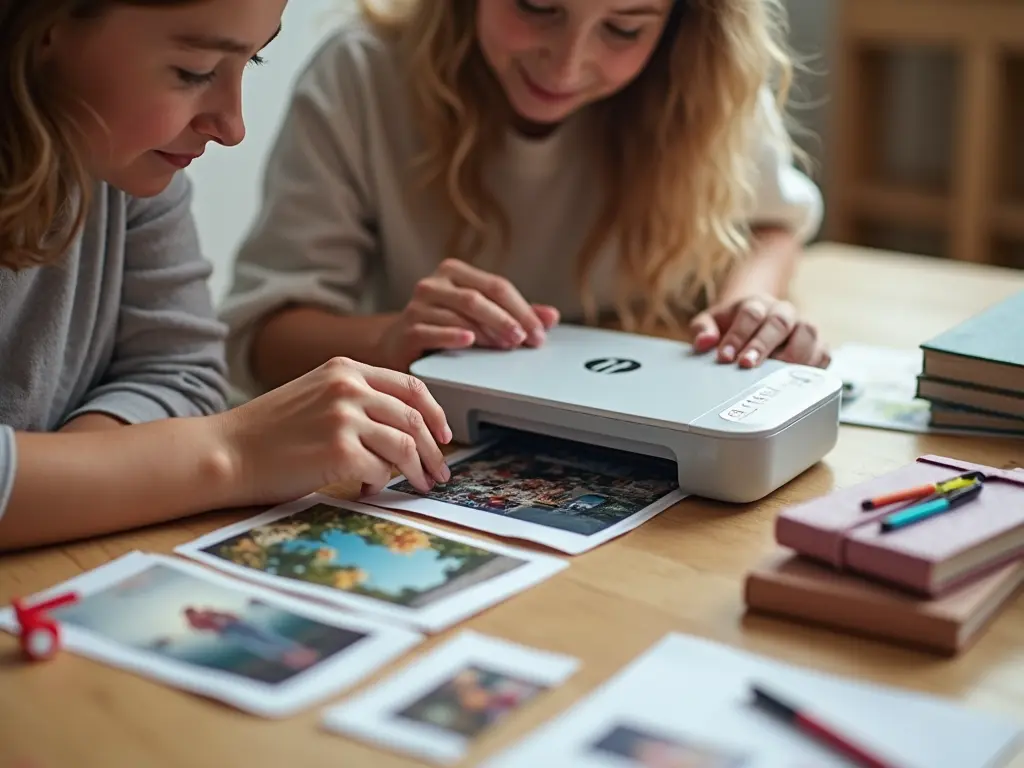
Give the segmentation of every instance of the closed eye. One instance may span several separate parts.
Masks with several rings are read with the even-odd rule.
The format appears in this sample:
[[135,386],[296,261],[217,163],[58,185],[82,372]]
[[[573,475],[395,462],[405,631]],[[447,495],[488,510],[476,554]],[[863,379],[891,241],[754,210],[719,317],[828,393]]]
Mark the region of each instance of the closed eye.
[[626,40],[635,40],[640,36],[641,28],[629,29],[623,28],[613,24],[609,24],[605,26],[611,34]]
[[[185,84],[191,86],[199,86],[207,84],[215,79],[216,75],[216,70],[204,72],[197,72],[182,68],[176,66],[175,71],[179,79]],[[249,64],[259,66],[265,63],[265,59],[258,55],[254,55],[249,60]]]
[[538,5],[528,0],[516,0],[516,4],[520,11],[528,14],[541,15],[546,15],[555,12],[555,8],[548,6]]

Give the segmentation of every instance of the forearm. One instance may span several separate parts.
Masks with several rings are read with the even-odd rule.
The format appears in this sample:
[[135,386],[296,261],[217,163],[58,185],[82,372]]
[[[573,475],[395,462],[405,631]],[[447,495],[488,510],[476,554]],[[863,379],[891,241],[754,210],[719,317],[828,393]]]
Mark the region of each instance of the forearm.
[[800,245],[796,237],[788,230],[773,228],[762,228],[754,231],[751,255],[728,276],[718,301],[724,305],[752,295],[765,294],[781,299],[787,297],[800,252]]
[[232,461],[219,437],[219,423],[211,417],[169,419],[138,425],[58,433],[15,432],[13,485],[0,525],[0,551],[83,538],[153,524],[205,511],[234,505],[240,494],[234,481]]
[[379,314],[364,316],[344,316],[314,307],[297,307],[283,310],[269,317],[257,331],[253,340],[252,355],[252,366],[256,379],[267,389],[275,388],[308,372],[334,357],[345,357],[379,367],[389,367],[380,350],[380,339],[386,328],[396,319],[397,315]]
[[125,425],[123,422],[105,414],[97,413],[85,413],[66,422],[58,431],[65,433],[76,432],[92,432],[119,428]]

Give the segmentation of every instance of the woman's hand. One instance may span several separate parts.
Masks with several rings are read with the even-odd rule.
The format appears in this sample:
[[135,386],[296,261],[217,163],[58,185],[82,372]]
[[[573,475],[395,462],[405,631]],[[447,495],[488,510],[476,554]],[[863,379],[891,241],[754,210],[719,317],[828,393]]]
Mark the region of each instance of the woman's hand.
[[554,307],[529,304],[511,283],[504,278],[484,271],[458,259],[448,259],[441,263],[436,272],[418,283],[410,301],[397,320],[386,330],[381,339],[384,357],[394,369],[403,371],[426,353],[435,350],[468,348],[475,345],[501,349],[512,349],[523,345],[538,346],[544,342],[546,332],[559,322],[559,313]]
[[694,350],[700,354],[718,346],[718,361],[725,363],[737,362],[741,367],[753,368],[769,356],[788,362],[825,368],[830,363],[830,356],[818,337],[817,329],[811,324],[799,319],[797,311],[791,303],[766,295],[756,295],[713,306],[696,316],[691,323],[691,330],[694,334]]
[[448,443],[452,437],[444,413],[422,382],[408,375],[339,357],[243,405],[212,418],[219,420],[234,478],[243,490],[241,495],[251,504],[278,503],[298,498],[331,484],[360,482],[363,494],[379,492],[390,481],[395,466],[416,488],[424,492],[451,477],[438,443]]

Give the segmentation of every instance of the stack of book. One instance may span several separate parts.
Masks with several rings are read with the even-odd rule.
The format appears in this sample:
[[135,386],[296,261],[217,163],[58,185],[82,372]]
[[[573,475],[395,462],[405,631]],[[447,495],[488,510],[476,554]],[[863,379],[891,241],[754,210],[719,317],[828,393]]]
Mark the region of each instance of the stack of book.
[[953,656],[970,646],[1024,583],[1024,471],[999,469],[929,454],[893,472],[782,511],[776,521],[777,553],[747,575],[744,595],[748,610],[836,629]]
[[936,427],[986,430],[1024,435],[1024,299],[1023,291],[993,306],[922,345],[923,363],[917,386],[917,397],[931,402],[931,424]]

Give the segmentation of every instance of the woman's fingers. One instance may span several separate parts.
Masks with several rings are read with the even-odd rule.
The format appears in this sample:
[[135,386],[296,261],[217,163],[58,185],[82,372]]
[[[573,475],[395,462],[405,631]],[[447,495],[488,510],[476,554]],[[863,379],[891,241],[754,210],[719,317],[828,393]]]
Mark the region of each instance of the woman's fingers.
[[[447,482],[450,476],[443,454],[427,428],[423,415],[416,409],[396,398],[386,395],[378,395],[365,404],[364,409],[367,417],[374,423],[373,431],[380,425],[399,435],[391,435],[386,454],[378,454],[391,461],[415,484],[418,480],[428,483],[427,490],[436,482]],[[429,477],[423,474],[425,470]]]
[[361,495],[380,492],[391,480],[393,463],[381,457],[380,453],[372,447],[365,444],[361,436],[351,432],[344,440],[346,446],[342,452],[346,466],[342,468],[339,475],[359,478],[362,486]]
[[732,314],[731,322],[726,326],[722,328],[722,336],[719,345],[718,358],[720,362],[727,363],[735,362],[739,354],[747,345],[767,317],[769,308],[767,302],[759,298],[751,298],[741,303]]
[[479,329],[485,339],[500,347],[519,346],[525,339],[525,333],[519,326],[511,315],[481,293],[471,288],[464,288],[440,278],[422,280],[417,286],[414,298],[417,302],[439,308],[462,317],[466,325]]
[[[537,313],[510,281],[505,278],[479,269],[458,259],[449,259],[442,264],[439,273],[460,288],[469,289],[478,293],[501,311],[501,315],[486,309],[497,325],[492,326],[500,338],[509,340],[516,345],[527,343],[534,345],[542,343],[545,337],[545,325]],[[463,294],[463,301],[474,301]]]
[[561,318],[559,310],[555,307],[548,305],[533,304],[532,307],[537,316],[540,320],[545,329],[550,330],[559,323]]
[[790,335],[787,341],[775,355],[777,359],[792,363],[810,365],[819,365],[825,355],[823,347],[819,344],[815,327],[805,323],[799,323]]
[[415,302],[410,305],[408,313],[411,322],[427,326],[431,326],[462,329],[474,333],[480,331],[479,327],[474,325],[469,319],[452,310],[439,306]]
[[383,423],[373,421],[360,431],[360,440],[368,450],[391,466],[396,467],[416,489],[424,493],[429,492],[439,480],[433,478],[423,464],[416,440],[408,433]]
[[396,399],[413,409],[421,415],[423,423],[436,440],[444,445],[451,441],[452,435],[443,410],[430,393],[425,384],[420,380],[410,375],[388,369],[362,365],[362,373],[364,380],[372,389]]
[[770,356],[781,346],[786,344],[797,325],[797,310],[788,302],[777,302],[769,311],[760,325],[739,353],[740,366],[754,367]]
[[476,334],[466,329],[448,326],[439,326],[416,323],[409,328],[405,340],[410,364],[432,350],[464,349],[474,346],[477,338]]

